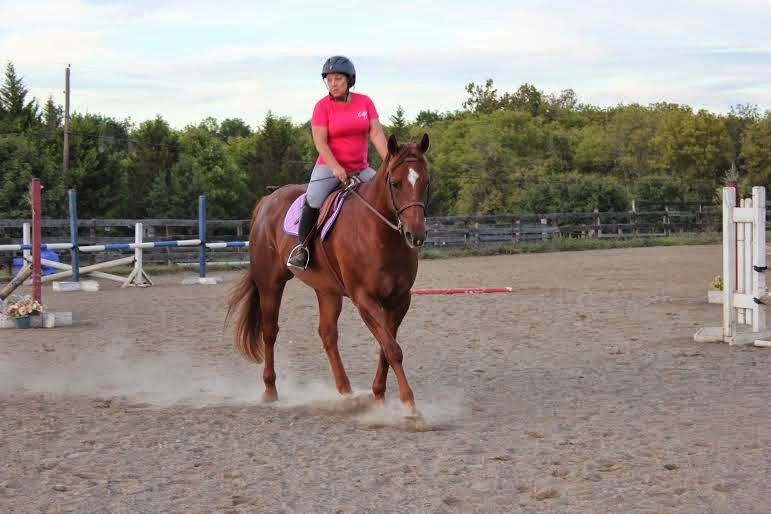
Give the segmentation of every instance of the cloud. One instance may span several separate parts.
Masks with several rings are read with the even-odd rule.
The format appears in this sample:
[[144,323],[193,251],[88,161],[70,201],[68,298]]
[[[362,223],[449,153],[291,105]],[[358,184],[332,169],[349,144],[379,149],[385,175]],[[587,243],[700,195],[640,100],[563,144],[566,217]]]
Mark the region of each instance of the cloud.
[[754,102],[766,109],[771,103],[771,47],[766,28],[771,22],[771,8],[764,2],[749,0],[700,3],[625,2],[622,8],[608,2],[592,1],[579,4],[558,0],[546,7],[534,2],[479,1],[472,8],[458,0],[421,2],[353,0],[340,4],[293,0],[277,5],[240,1],[211,2],[171,0],[157,1],[43,1],[30,10],[28,5],[0,0],[0,58],[13,61],[33,93],[42,99],[51,94],[61,103],[64,65],[72,63],[73,109],[141,120],[160,114],[177,127],[207,117],[239,116],[257,125],[268,110],[305,122],[314,102],[325,93],[318,73],[325,56],[344,52],[356,60],[359,90],[372,96],[385,119],[401,104],[410,117],[422,109],[457,110],[465,97],[464,84],[493,78],[499,90],[514,90],[525,81],[549,92],[573,87],[581,100],[606,105],[628,102],[677,101],[724,111],[738,102]]

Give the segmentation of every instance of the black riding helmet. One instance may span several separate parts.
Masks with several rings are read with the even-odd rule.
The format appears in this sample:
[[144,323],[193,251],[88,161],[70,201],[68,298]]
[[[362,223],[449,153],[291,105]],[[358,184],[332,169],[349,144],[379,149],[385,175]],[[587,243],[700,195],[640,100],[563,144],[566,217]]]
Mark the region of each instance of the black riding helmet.
[[324,80],[329,73],[338,73],[346,75],[348,79],[348,86],[349,88],[354,86],[356,79],[356,73],[355,68],[351,60],[344,56],[338,56],[333,56],[327,59],[322,68],[321,76]]

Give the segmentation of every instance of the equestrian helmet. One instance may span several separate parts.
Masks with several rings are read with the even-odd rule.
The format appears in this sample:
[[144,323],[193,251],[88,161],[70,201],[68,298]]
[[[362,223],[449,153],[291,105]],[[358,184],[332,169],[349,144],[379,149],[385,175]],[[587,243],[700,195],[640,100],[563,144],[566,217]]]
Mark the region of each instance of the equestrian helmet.
[[356,73],[355,68],[351,60],[344,56],[336,55],[338,56],[333,56],[327,59],[322,68],[321,76],[324,80],[329,73],[338,73],[346,75],[348,79],[348,87],[353,87],[356,80]]

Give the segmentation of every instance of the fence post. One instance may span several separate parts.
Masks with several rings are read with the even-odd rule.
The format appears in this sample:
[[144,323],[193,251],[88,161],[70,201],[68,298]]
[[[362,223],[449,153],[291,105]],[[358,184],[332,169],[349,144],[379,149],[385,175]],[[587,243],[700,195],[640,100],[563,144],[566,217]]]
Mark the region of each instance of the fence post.
[[633,199],[632,202],[631,210],[629,214],[631,228],[632,226],[635,237],[639,236],[639,228],[637,227],[636,218],[637,211],[636,208],[636,199]]
[[547,241],[548,239],[548,233],[546,229],[548,225],[547,219],[545,218],[541,218],[540,221],[541,226],[542,224],[541,237],[542,241]]
[[[166,258],[166,262],[167,266],[171,266],[173,265],[173,261],[171,255],[171,248],[166,246],[165,250]],[[169,225],[164,225],[165,233],[165,239],[167,240],[171,240],[171,234],[169,230]]]
[[593,211],[594,215],[594,228],[595,238],[600,238],[601,236],[601,223],[598,209],[594,209]]
[[[236,227],[236,232],[237,240],[239,241],[243,240],[244,230],[243,231],[243,226],[240,222]],[[242,254],[246,253],[247,255],[247,261],[248,259],[248,251],[244,253],[244,248],[237,248],[237,254],[239,258],[240,259],[244,259],[244,255]]]
[[[96,223],[96,219],[91,219],[89,226],[89,232],[91,240],[94,241],[97,239]],[[97,257],[97,252],[89,252],[88,257],[88,262],[92,265],[96,263]]]
[[198,222],[200,244],[199,249],[199,278],[206,278],[206,199],[206,195],[200,195],[198,204],[199,224]]

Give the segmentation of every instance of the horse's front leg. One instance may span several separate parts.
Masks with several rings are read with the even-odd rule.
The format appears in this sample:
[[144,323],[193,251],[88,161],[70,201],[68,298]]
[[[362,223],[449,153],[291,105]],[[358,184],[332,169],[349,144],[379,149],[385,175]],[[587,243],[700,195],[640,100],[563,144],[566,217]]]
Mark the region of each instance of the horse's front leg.
[[320,315],[319,328],[319,334],[322,340],[336,384],[337,389],[340,394],[349,395],[352,393],[351,387],[340,356],[338,348],[338,332],[337,323],[342,307],[342,297],[339,295],[319,292],[317,291]]
[[[381,347],[381,351],[385,358],[387,365],[393,368],[397,381],[401,400],[409,417],[421,418],[415,406],[414,394],[407,380],[403,365],[403,355],[402,350],[389,327],[389,314],[385,307],[377,300],[367,295],[363,294],[357,296],[354,301],[365,323],[378,341]],[[384,364],[380,364],[376,376],[376,381],[385,379],[387,369]]]
[[[387,378],[389,367],[388,360],[383,349],[381,347],[376,373],[373,382],[372,387],[375,403],[382,406],[384,404]],[[394,339],[396,339],[399,327],[410,306],[411,295],[407,294],[394,304],[394,308],[386,310],[386,317],[387,329]]]

